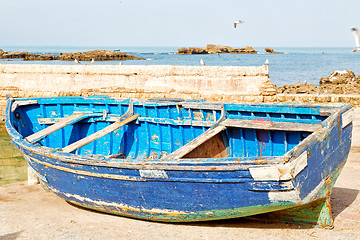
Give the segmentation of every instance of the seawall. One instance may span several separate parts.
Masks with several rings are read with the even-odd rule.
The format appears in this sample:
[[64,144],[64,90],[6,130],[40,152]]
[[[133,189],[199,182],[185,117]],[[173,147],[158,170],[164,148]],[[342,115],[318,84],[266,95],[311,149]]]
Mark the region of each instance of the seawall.
[[6,94],[10,94],[14,97],[38,97],[71,96],[107,95],[120,98],[148,98],[161,97],[191,99],[204,99],[212,101],[274,102],[328,103],[333,102],[345,102],[360,105],[360,95],[321,95],[299,94],[275,94],[275,88],[269,77],[269,70],[267,65],[246,67],[240,66],[178,66],[158,65],[154,66],[136,65],[120,65],[116,66],[106,65],[51,65],[1,64],[0,69],[0,120],[4,119],[4,113],[6,101]]
[[1,87],[15,87],[27,91],[51,91],[49,92],[69,91],[78,92],[85,89],[110,88],[115,88],[143,89],[154,92],[161,91],[183,92],[192,91],[205,93],[230,94],[252,94],[257,95],[261,94],[260,88],[263,83],[269,81],[267,66],[251,67],[217,66],[177,66],[157,65],[153,66],[137,65],[120,65],[116,66],[108,65],[103,66],[99,65],[9,65],[0,65],[0,77]]
[[0,118],[3,118],[5,99],[6,94],[10,94],[14,97],[39,97],[62,96],[85,96],[97,94],[105,94],[117,97],[135,97],[140,98],[163,97],[178,97],[186,99],[195,98],[208,98],[216,96],[253,96],[270,95],[275,93],[275,89],[270,80],[267,65],[246,67],[230,66],[180,66],[158,65],[150,66],[138,65],[53,65],[1,64],[0,69]]

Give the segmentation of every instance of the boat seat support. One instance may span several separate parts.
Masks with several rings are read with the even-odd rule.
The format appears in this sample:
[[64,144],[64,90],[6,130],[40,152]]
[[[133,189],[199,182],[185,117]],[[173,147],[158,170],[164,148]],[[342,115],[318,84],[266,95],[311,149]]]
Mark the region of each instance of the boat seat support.
[[103,129],[92,134],[69,145],[63,148],[62,151],[68,153],[70,153],[94,141],[118,129],[122,126],[123,126],[137,119],[140,115],[133,115],[133,102],[134,101],[130,100],[128,109],[127,110],[124,115],[123,115],[114,123],[108,126]]
[[63,148],[62,151],[68,153],[70,153],[94,141],[110,133],[131,122],[135,120],[140,116],[138,115],[133,115],[129,117],[124,119],[125,120],[118,121],[108,126],[103,129],[92,134],[69,145]]
[[79,112],[71,115],[65,118],[61,121],[54,124],[29,136],[25,138],[25,140],[32,144],[33,144],[41,140],[52,133],[65,127],[76,123],[84,119],[95,116],[96,116],[100,114],[88,113],[83,113]]

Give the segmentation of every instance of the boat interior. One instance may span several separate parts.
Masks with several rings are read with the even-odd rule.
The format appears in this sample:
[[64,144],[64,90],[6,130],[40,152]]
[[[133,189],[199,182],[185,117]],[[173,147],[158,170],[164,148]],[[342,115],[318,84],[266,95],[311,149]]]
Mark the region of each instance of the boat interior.
[[206,102],[199,100],[185,101],[178,99],[156,99],[144,100],[116,99],[103,96],[94,96],[85,98],[73,97],[53,98],[17,99],[12,103],[10,119],[15,129],[30,143],[39,146],[43,146],[82,156],[101,155],[107,157],[113,161],[120,159],[153,159],[236,158],[270,156],[281,156],[297,145],[313,132],[322,128],[324,120],[331,114],[331,110],[314,106],[278,104],[257,104]]

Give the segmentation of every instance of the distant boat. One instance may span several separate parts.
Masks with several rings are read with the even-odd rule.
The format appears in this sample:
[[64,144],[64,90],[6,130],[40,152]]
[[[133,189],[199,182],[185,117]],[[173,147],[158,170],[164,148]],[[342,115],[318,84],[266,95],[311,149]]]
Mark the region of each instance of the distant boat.
[[60,197],[71,203],[99,211],[148,220],[171,222],[188,222],[234,218],[272,212],[274,218],[315,224],[321,227],[332,227],[330,201],[331,190],[346,161],[350,149],[353,111],[350,105],[342,104],[320,105],[290,104],[259,104],[210,102],[176,99],[116,99],[105,96],[86,97],[26,98],[18,99],[8,98],[5,123],[12,142],[20,149],[31,168],[45,186]]

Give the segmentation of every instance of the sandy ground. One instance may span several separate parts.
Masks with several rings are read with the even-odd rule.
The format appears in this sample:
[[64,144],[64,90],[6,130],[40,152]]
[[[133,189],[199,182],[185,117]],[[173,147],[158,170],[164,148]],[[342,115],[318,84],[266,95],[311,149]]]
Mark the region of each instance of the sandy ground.
[[245,218],[201,223],[181,224],[157,223],[104,214],[90,211],[70,205],[50,192],[46,192],[39,185],[29,186],[24,182],[0,186],[0,240],[7,239],[160,239],[188,239],[220,239],[224,240],[231,239],[360,239],[360,138],[360,109],[356,109],[353,136],[353,147],[350,153],[349,158],[333,190],[332,199],[332,211],[334,219],[334,229],[330,230],[304,226],[267,221],[262,218]]

